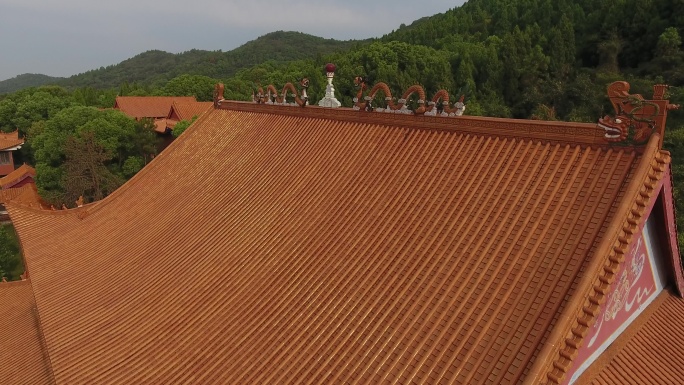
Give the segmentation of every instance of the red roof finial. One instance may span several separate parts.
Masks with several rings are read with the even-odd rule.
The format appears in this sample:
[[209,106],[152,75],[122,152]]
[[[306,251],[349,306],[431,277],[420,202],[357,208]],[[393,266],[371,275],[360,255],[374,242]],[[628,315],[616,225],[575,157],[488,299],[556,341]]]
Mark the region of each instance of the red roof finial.
[[329,64],[326,64],[325,69],[327,73],[334,73],[336,69],[336,68],[335,64],[331,63],[327,63]]

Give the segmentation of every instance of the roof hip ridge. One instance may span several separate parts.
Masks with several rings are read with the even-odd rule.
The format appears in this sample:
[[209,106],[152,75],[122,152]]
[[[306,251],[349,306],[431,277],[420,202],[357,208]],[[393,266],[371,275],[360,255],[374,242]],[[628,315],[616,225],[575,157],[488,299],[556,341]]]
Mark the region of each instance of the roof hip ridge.
[[654,132],[645,148],[640,163],[635,171],[634,176],[625,190],[625,197],[616,211],[601,242],[594,253],[594,257],[585,271],[594,273],[584,276],[559,318],[558,322],[551,332],[537,356],[541,358],[535,362],[523,384],[560,384],[571,368],[578,351],[582,347],[584,338],[593,324],[598,314],[618,270],[624,261],[624,256],[639,225],[642,221],[644,212],[655,192],[654,176],[663,174],[666,170],[665,166],[671,159],[668,154],[662,152],[660,148],[660,135]]
[[[284,115],[305,118],[334,120],[347,122],[372,124],[406,128],[469,133],[471,134],[498,137],[514,138],[564,144],[580,144],[584,146],[594,146],[607,148],[616,146],[605,140],[603,130],[597,127],[596,123],[589,123],[533,120],[506,118],[487,117],[467,115],[450,117],[387,113],[381,112],[371,112],[342,107],[333,109],[312,105],[305,108],[250,102],[226,100],[220,100],[216,105],[215,109],[254,113]],[[638,146],[624,146],[632,149]]]

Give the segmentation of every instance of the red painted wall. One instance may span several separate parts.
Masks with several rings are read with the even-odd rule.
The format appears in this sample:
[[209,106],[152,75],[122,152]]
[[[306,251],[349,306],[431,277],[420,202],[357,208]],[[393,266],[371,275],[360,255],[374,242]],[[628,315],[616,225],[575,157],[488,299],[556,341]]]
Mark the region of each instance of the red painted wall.
[[[670,253],[667,245],[663,245],[657,232],[662,232],[666,226],[658,216],[650,217],[659,194],[668,193],[662,180],[656,191],[661,191],[653,197],[645,213],[647,220],[643,223],[634,237],[608,294],[606,302],[601,305],[601,311],[597,317],[594,324],[584,339],[577,356],[573,361],[573,367],[565,377],[564,384],[570,384],[609,346],[648,305],[657,295],[663,289],[666,279],[656,265],[667,266],[666,259]],[[665,175],[664,180],[669,180],[669,175]]]
[[0,165],[0,176],[4,176],[14,171],[14,165],[13,156],[11,151],[9,151],[9,155],[10,163],[8,164],[4,164]]
[[28,175],[17,183],[11,186],[13,188],[18,188],[28,184],[34,184],[35,182],[32,176]]
[[14,167],[13,162],[12,164],[4,165],[0,165],[0,176],[4,176],[14,171]]

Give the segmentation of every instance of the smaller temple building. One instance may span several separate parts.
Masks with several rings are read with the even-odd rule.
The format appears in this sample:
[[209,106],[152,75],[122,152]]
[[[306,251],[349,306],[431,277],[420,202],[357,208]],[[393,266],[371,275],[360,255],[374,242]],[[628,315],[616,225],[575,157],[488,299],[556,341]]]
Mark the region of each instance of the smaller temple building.
[[0,176],[4,176],[10,174],[14,169],[14,163],[13,152],[21,148],[24,143],[24,140],[19,138],[18,131],[7,133],[0,132]]
[[169,133],[171,131],[167,129],[167,120],[174,102],[185,103],[197,103],[195,97],[155,96],[120,96],[116,98],[114,108],[123,112],[127,115],[137,120],[141,120],[146,118],[155,120],[155,131],[161,134]]
[[176,124],[181,121],[186,120],[188,121],[199,117],[213,107],[213,102],[192,102],[174,101],[170,109],[166,118],[166,124],[163,131],[161,132],[157,129],[158,132],[163,133],[172,131]]

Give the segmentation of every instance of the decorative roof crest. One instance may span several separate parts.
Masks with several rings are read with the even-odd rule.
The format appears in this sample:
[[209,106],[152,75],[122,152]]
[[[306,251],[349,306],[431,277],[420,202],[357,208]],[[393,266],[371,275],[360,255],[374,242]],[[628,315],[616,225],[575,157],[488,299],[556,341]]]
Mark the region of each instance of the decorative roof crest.
[[608,85],[607,92],[615,111],[615,116],[606,116],[598,120],[598,127],[605,131],[604,139],[609,142],[624,142],[634,144],[645,144],[654,132],[658,132],[661,136],[661,147],[664,134],[665,125],[668,110],[678,109],[679,105],[671,104],[665,98],[665,92],[668,86],[660,84],[654,86],[653,100],[645,100],[641,94],[629,94],[630,84],[624,81],[618,81]]
[[[305,107],[308,103],[308,99],[307,90],[309,86],[309,78],[302,78],[299,82],[301,89],[301,97],[298,95],[297,90],[293,84],[288,82],[283,88],[280,94],[273,85],[268,85],[265,93],[262,87],[259,87],[255,94],[253,91],[252,98],[253,102],[261,104],[286,105]],[[294,98],[294,102],[288,102],[287,100],[288,96]],[[292,92],[288,95],[288,91]]]
[[[414,85],[410,87],[405,91],[400,99],[395,103],[390,90],[386,83],[380,82],[374,85],[366,96],[363,96],[364,92],[368,86],[368,78],[359,76],[354,79],[355,86],[359,89],[357,95],[353,100],[354,104],[353,109],[358,110],[381,112],[435,116],[462,116],[465,110],[464,95],[461,96],[459,100],[452,109],[449,103],[449,93],[445,90],[439,90],[428,104],[425,107],[425,90],[419,85]],[[373,107],[372,102],[379,90],[385,95],[386,107]],[[414,111],[408,107],[408,101],[412,94],[417,94],[418,98],[417,102],[418,106]]]
[[318,104],[321,107],[337,108],[341,106],[341,102],[335,98],[335,90],[333,84],[333,80],[336,67],[333,63],[328,63],[325,67],[327,82],[326,88],[326,92],[324,98],[319,101]]
[[213,102],[214,102],[214,108],[216,108],[220,105],[221,101],[224,101],[224,84],[222,83],[217,83],[215,86]]

